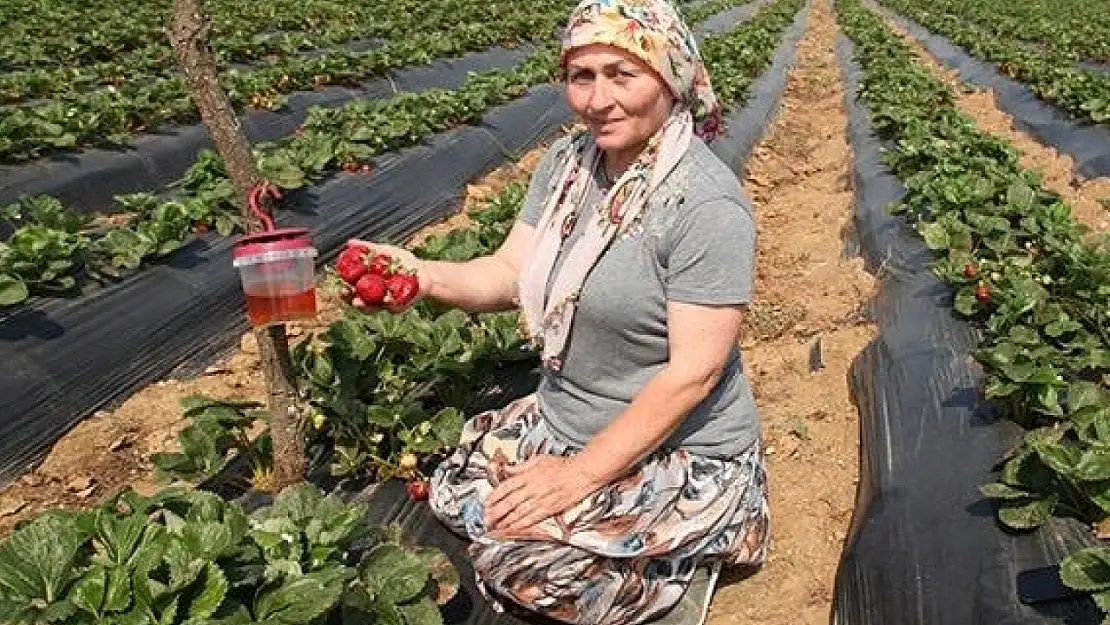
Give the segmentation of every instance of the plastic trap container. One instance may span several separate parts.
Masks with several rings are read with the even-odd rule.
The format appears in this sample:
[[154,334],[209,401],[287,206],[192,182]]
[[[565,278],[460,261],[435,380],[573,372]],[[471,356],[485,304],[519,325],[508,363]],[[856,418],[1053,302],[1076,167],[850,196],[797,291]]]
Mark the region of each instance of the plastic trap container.
[[241,238],[237,244],[233,254],[233,264],[239,271],[246,300],[248,318],[253,326],[258,327],[314,318],[317,310],[314,277],[314,260],[318,253],[304,228],[288,228],[261,232]]

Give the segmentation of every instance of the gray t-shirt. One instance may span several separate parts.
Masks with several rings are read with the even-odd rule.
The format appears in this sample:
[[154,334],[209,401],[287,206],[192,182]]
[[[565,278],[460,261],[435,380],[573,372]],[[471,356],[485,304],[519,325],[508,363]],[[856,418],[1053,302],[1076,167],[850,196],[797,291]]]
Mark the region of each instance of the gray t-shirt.
[[[667,364],[669,356],[666,305],[668,300],[699,304],[734,304],[750,302],[755,246],[755,229],[750,202],[735,174],[696,137],[674,171],[652,196],[640,225],[617,237],[584,282],[560,373],[545,373],[538,389],[539,410],[558,437],[581,447],[627,408],[646,383]],[[760,436],[757,412],[738,349],[734,347],[718,386],[688,416],[663,446],[669,449],[683,447],[693,453],[715,457],[733,457],[743,452]],[[550,149],[534,173],[520,219],[535,227],[551,191],[555,154],[569,139],[561,139]],[[600,174],[595,173],[595,182],[583,215],[555,261],[557,270],[602,197]]]

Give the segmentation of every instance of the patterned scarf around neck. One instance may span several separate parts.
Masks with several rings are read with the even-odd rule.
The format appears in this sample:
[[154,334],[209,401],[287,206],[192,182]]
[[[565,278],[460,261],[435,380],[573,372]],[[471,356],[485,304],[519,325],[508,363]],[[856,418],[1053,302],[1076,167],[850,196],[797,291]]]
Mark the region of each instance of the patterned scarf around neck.
[[[677,108],[660,130],[652,137],[637,159],[619,178],[605,196],[596,214],[582,214],[590,189],[592,175],[603,156],[588,133],[580,133],[569,143],[562,167],[553,173],[550,198],[536,227],[534,248],[521,273],[519,295],[528,333],[535,344],[542,346],[542,361],[547,370],[555,372],[560,370],[582,287],[587,277],[617,235],[625,230],[639,218],[653,192],[674,169],[687,150],[694,135],[694,121],[689,109]],[[567,253],[547,294],[547,286],[563,243],[573,231],[580,216],[588,219],[584,233]]]

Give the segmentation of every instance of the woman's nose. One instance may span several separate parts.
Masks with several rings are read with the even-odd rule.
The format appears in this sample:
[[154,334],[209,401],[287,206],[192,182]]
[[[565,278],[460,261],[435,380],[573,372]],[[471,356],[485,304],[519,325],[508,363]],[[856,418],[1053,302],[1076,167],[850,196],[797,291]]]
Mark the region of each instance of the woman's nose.
[[603,78],[594,81],[593,87],[587,105],[589,111],[594,113],[606,110],[613,105],[613,100],[611,90],[611,85]]

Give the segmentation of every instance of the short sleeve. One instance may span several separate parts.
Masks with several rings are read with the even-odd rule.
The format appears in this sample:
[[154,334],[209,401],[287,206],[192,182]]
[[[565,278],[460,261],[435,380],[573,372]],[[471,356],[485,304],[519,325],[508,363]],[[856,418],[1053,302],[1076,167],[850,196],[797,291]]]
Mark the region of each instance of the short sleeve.
[[533,174],[526,194],[519,218],[527,225],[536,226],[542,216],[544,208],[547,203],[550,184],[554,171],[558,152],[565,148],[566,138],[560,138],[547,150]]
[[750,210],[734,198],[719,198],[700,204],[676,220],[664,241],[663,273],[667,300],[698,304],[741,304],[751,302],[756,239],[755,225]]

